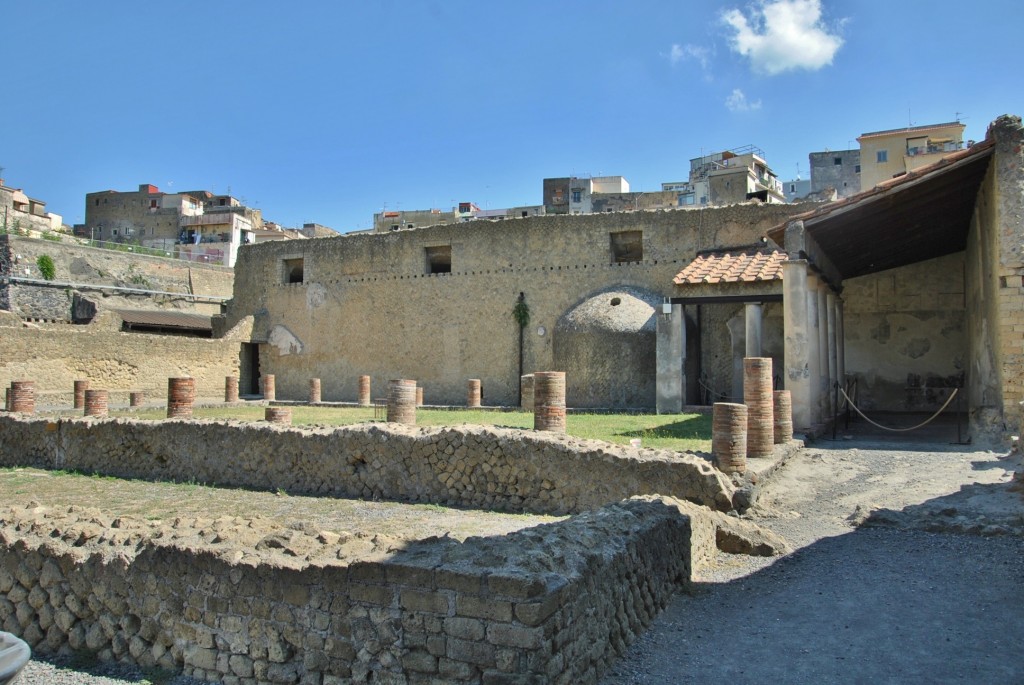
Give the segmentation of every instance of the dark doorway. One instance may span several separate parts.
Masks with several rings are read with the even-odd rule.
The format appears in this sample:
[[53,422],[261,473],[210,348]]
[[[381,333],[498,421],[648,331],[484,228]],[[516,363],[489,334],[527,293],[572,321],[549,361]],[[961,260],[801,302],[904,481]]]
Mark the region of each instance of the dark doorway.
[[260,345],[256,343],[242,343],[240,357],[240,393],[244,395],[257,395],[261,394],[260,385],[260,357],[259,352]]

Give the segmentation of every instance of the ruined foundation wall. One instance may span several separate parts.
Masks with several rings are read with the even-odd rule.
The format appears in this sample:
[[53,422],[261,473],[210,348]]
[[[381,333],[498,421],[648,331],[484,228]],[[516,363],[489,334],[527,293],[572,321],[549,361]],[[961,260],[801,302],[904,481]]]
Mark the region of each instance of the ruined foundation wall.
[[[261,371],[277,375],[279,399],[304,399],[309,377],[321,377],[324,401],[355,400],[359,375],[372,375],[375,389],[394,378],[416,379],[431,403],[464,404],[466,378],[482,379],[486,404],[515,405],[518,391],[518,329],[511,313],[521,291],[530,310],[530,323],[524,334],[524,372],[555,370],[552,339],[559,317],[595,294],[619,287],[640,289],[662,298],[679,294],[671,280],[699,251],[717,245],[747,245],[757,242],[765,231],[799,210],[791,206],[752,204],[709,209],[534,217],[498,222],[477,222],[379,234],[250,246],[240,252],[234,293],[226,324],[246,314],[255,316],[254,341],[266,342]],[[638,262],[614,263],[610,234],[636,230],[642,233],[642,256]],[[427,274],[426,248],[450,248],[452,273]],[[285,260],[303,260],[303,284],[285,284]],[[594,398],[593,406],[617,406],[612,398]]]
[[244,325],[229,338],[216,340],[137,333],[124,333],[113,329],[103,321],[86,326],[48,325],[41,328],[24,328],[9,315],[0,319],[0,337],[3,343],[3,352],[0,356],[0,387],[6,387],[14,380],[35,380],[38,405],[71,405],[74,380],[89,380],[92,387],[113,391],[112,402],[126,401],[129,390],[142,390],[152,399],[166,398],[167,378],[187,376],[195,377],[198,397],[223,397],[225,376],[237,375],[239,370],[240,337],[246,337],[248,330]]
[[[56,268],[55,282],[77,284],[84,286],[108,286],[206,296],[231,297],[234,278],[233,270],[226,267],[192,264],[185,261],[82,246],[68,238],[61,242],[0,234],[0,254],[0,268],[9,263],[11,276],[43,280],[37,265],[37,257],[44,255],[50,256]],[[8,308],[22,318],[71,321],[72,293],[79,292],[73,287],[8,283],[0,286]],[[115,306],[142,309],[162,308],[217,313],[220,305],[196,305],[186,296],[139,296],[118,298]],[[100,291],[82,287],[80,293],[103,309],[108,298]]]
[[418,428],[393,424],[314,429],[284,428],[263,424],[204,421],[144,421],[121,419],[63,419],[56,422],[10,415],[0,417],[0,465],[26,465],[100,473],[117,477],[196,482],[303,494],[433,503],[498,510],[564,514],[588,510],[636,495],[665,494],[724,510],[732,509],[733,485],[704,459],[667,450],[639,449],[530,431],[474,426]]
[[79,650],[148,667],[158,666],[215,682],[297,682],[336,685],[349,682],[462,683],[593,683],[678,590],[688,586],[694,572],[714,554],[714,529],[705,518],[684,516],[670,500],[654,498],[612,505],[595,512],[497,538],[433,539],[388,552],[383,558],[350,563],[312,564],[285,553],[298,531],[279,531],[246,553],[224,542],[225,533],[200,546],[177,545],[151,523],[123,518],[113,521],[89,512],[47,513],[41,508],[0,514],[0,628],[21,636],[40,654]]
[[844,281],[844,317],[846,373],[858,377],[858,406],[864,409],[891,411],[935,411],[947,400],[951,388],[960,385],[967,366],[967,315],[965,307],[965,253],[958,253],[904,267]]

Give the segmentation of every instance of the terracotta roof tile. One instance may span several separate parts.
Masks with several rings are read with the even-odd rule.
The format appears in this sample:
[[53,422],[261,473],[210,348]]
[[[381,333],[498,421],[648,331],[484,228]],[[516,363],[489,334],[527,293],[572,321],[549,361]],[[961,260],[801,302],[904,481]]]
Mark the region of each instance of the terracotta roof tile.
[[674,283],[681,285],[739,282],[756,282],[778,280],[782,279],[782,264],[789,258],[783,251],[772,249],[729,251],[707,253],[699,255],[674,278]]

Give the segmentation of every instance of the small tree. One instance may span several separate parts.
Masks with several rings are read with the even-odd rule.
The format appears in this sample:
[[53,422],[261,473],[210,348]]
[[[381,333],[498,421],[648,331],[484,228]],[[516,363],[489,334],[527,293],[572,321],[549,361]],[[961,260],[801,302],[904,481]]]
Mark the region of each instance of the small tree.
[[48,255],[45,254],[38,257],[36,262],[42,276],[46,280],[54,280],[56,273],[56,268],[53,259]]

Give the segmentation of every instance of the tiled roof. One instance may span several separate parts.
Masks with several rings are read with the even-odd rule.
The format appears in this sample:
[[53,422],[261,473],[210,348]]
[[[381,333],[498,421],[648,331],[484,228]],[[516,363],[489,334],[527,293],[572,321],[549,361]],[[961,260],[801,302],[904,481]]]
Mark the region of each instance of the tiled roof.
[[674,283],[681,285],[739,282],[744,283],[778,280],[782,279],[782,264],[789,258],[783,251],[771,249],[726,252],[714,252],[699,255],[674,278]]
[[115,310],[124,322],[130,325],[138,325],[208,331],[212,330],[212,323],[210,315],[189,312],[146,310]]

